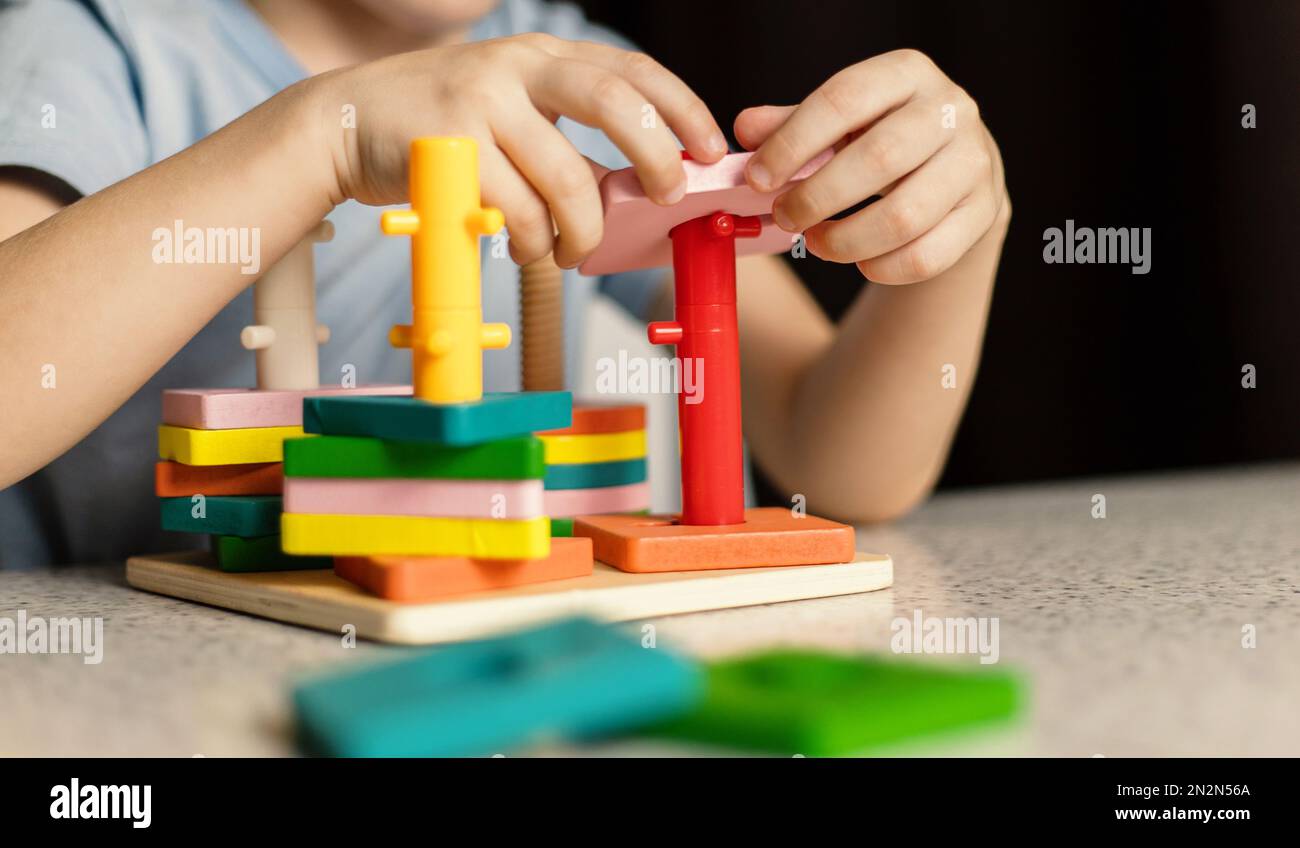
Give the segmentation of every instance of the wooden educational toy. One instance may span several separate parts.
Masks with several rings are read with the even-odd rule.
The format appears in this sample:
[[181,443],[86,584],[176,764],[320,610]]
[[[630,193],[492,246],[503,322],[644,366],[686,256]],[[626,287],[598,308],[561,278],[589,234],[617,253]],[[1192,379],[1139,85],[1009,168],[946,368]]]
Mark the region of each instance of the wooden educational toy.
[[200,430],[164,424],[158,427],[158,450],[160,459],[177,461],[183,464],[198,466],[222,466],[259,463],[277,463],[283,460],[283,440],[304,435],[301,427],[274,427],[219,430]]
[[274,496],[215,496],[198,495],[190,497],[160,498],[162,527],[166,530],[181,532],[249,537],[267,536],[278,533],[281,510],[281,498]]
[[155,494],[160,497],[187,497],[195,494],[216,495],[280,495],[283,489],[282,463],[277,462],[203,466],[187,465],[172,461],[160,461],[155,464]]
[[1018,710],[1022,697],[1018,679],[1001,671],[972,670],[889,658],[858,657],[799,650],[781,650],[713,663],[706,667],[705,698],[695,709],[653,730],[656,735],[780,754],[814,757],[858,754],[876,746],[975,724],[1011,718]]
[[520,269],[520,359],[521,387],[523,391],[563,391],[565,386],[564,307],[564,276],[551,255],[547,256],[526,265]]
[[630,460],[587,464],[546,466],[544,483],[546,490],[559,490],[582,489],[629,485],[645,481],[647,477],[647,464],[644,458]]
[[457,645],[388,662],[343,670],[302,683],[293,694],[303,744],[311,753],[353,757],[490,755],[541,740],[563,738],[586,739],[633,728],[684,712],[701,698],[701,680],[695,666],[664,649],[644,650],[637,640],[584,619],[571,619],[481,642]]
[[[600,189],[605,215],[604,239],[581,266],[582,273],[592,276],[673,265],[673,248],[666,234],[679,224],[721,211],[736,216],[759,216],[763,227],[759,235],[736,244],[737,255],[771,254],[789,251],[795,236],[776,227],[771,218],[772,203],[782,189],[768,194],[753,192],[743,177],[750,153],[729,154],[715,164],[701,164],[683,154],[683,167],[687,180],[687,194],[678,204],[662,206],[651,201],[642,189],[635,171],[630,168],[609,172],[601,181]],[[791,186],[806,179],[831,160],[832,152],[826,151],[799,170],[786,186]]]
[[679,391],[679,425],[681,436],[682,502],[681,523],[689,525],[732,525],[744,523],[744,467],[735,271],[736,239],[757,237],[763,228],[759,219],[718,212],[679,224],[669,231],[673,252],[676,321],[652,323],[647,330],[651,344],[676,346],[680,362],[695,362],[705,389],[692,399]]
[[623,515],[585,515],[575,522],[575,534],[592,538],[596,558],[629,571],[642,572],[692,570],[705,570],[721,566],[739,568],[839,563],[851,560],[855,552],[853,527],[813,516],[793,518],[787,508],[767,507],[746,510],[742,533],[737,526],[695,525],[671,522],[651,516]]
[[309,397],[304,400],[303,415],[305,432],[363,436],[395,440],[426,441],[447,445],[471,445],[566,425],[571,419],[572,397],[566,392],[491,393],[482,395],[477,401],[457,403],[430,403],[417,398],[395,397]]
[[[573,406],[571,425],[561,429],[539,432],[546,453],[546,512],[551,518],[551,534],[558,538],[572,538],[574,515],[610,512],[649,512],[650,490],[647,480],[645,410],[641,404],[602,404],[584,403]],[[521,381],[524,392],[561,390],[565,385],[563,274],[549,255],[520,269]],[[623,482],[611,486],[601,475],[620,472]]]
[[254,283],[254,322],[240,334],[243,347],[256,351],[257,389],[172,389],[163,392],[158,461],[154,471],[163,529],[208,535],[217,566],[224,571],[240,572],[330,567],[330,560],[286,554],[281,548],[280,525],[284,439],[302,435],[304,397],[326,395],[410,395],[409,386],[319,387],[318,346],[328,339],[328,331],[316,321],[313,245],[332,238],[332,225],[323,221]]
[[568,428],[537,433],[545,448],[546,474],[544,482],[546,511],[552,518],[551,531],[554,537],[572,537],[575,516],[604,513],[647,513],[650,505],[650,488],[647,479],[645,409],[639,404],[605,405],[586,404],[574,407],[574,423]]
[[284,474],[289,477],[414,478],[468,480],[524,480],[541,478],[544,474],[543,449],[540,441],[530,436],[507,438],[479,445],[447,446],[423,442],[406,442],[347,436],[318,436],[313,438],[291,440],[285,444]]
[[479,236],[494,234],[505,224],[501,211],[480,206],[477,142],[471,138],[420,138],[411,142],[409,172],[410,209],[385,211],[381,220],[384,234],[411,236],[413,324],[395,326],[389,335],[392,345],[412,349],[415,397],[443,405],[476,401],[482,397],[482,350],[507,347],[511,339],[508,325],[482,323]]
[[552,516],[573,516],[631,512],[646,509],[649,502],[649,482],[641,482],[628,485],[585,489],[554,490],[545,492],[544,499],[546,513]]
[[301,555],[352,555],[389,554],[506,559],[542,558],[550,554],[550,520],[544,516],[526,520],[452,518],[432,516],[406,516],[355,514],[301,514],[285,512],[281,517],[282,546],[286,553]]
[[[890,558],[853,553],[852,528],[779,510],[751,510],[729,525],[740,497],[739,381],[734,300],[735,251],[784,249],[789,235],[775,235],[766,216],[772,202],[737,183],[744,163],[730,157],[714,167],[685,163],[694,181],[680,209],[630,215],[646,205],[618,187],[629,178],[617,171],[603,184],[610,235],[592,260],[618,270],[673,257],[680,266],[677,317],[651,334],[723,371],[710,373],[704,409],[683,413],[683,453],[691,456],[690,523],[647,514],[645,410],[638,405],[573,404],[563,389],[562,274],[552,267],[529,267],[521,278],[525,329],[550,322],[526,356],[523,393],[482,393],[482,350],[509,344],[507,328],[482,324],[478,238],[501,227],[501,213],[481,207],[472,139],[419,139],[411,145],[411,209],[384,214],[384,232],[412,236],[412,323],[390,333],[394,345],[411,347],[415,385],[409,397],[400,386],[353,389],[176,390],[165,395],[156,480],[168,526],[212,535],[213,552],[137,557],[128,562],[128,581],[139,588],[328,630],[351,624],[362,637],[412,644],[460,640],[576,612],[611,621],[870,591],[892,585]],[[249,338],[273,357],[280,328],[263,312]],[[208,519],[197,519],[192,496],[204,495]]]
[[286,554],[282,551],[280,538],[278,534],[259,536],[233,536],[217,535],[212,537],[212,551],[219,568],[225,572],[251,572],[331,568],[332,560],[327,557],[303,557]]
[[303,422],[303,398],[309,396],[354,395],[389,395],[410,396],[412,387],[393,385],[366,385],[359,388],[324,387],[311,390],[266,390],[233,388],[223,389],[171,389],[163,391],[162,420],[164,424],[203,430],[219,430],[289,426],[301,427]]
[[593,573],[592,547],[589,539],[564,538],[552,540],[550,556],[544,558],[509,560],[489,560],[464,557],[448,557],[432,560],[426,557],[392,556],[339,557],[333,563],[336,574],[381,598],[408,603],[425,603],[453,596],[586,576]]
[[332,240],[334,231],[332,223],[322,220],[278,262],[261,275],[254,284],[254,324],[243,328],[240,339],[245,348],[256,352],[258,389],[273,390],[306,390],[319,388],[318,346],[329,340],[329,327],[317,323],[315,299],[313,244]]
[[597,463],[618,461],[645,457],[647,449],[645,429],[626,432],[583,435],[540,435],[545,451],[547,465]]
[[450,480],[326,478],[290,477],[284,482],[284,508],[286,512],[335,514],[350,512],[354,514],[478,518],[526,519],[547,515],[542,480]]
[[[657,206],[629,182],[630,169],[608,173],[602,182],[607,237],[582,267],[585,273],[610,273],[661,264],[671,255],[675,289],[675,319],[647,327],[651,343],[674,345],[680,359],[702,370],[704,391],[689,398],[679,392],[682,487],[682,511],[679,517],[591,516],[575,520],[573,533],[593,538],[596,557],[623,569],[645,571],[844,562],[853,554],[853,528],[779,509],[744,510],[744,470],[735,263],[737,252],[772,252],[789,248],[793,238],[774,227],[769,216],[776,193],[760,194],[747,187],[742,173],[749,154],[734,154],[711,166],[685,161],[687,188],[685,200],[670,207]],[[797,173],[795,181],[808,177],[830,158],[826,153]]]
[[589,576],[450,597],[427,603],[405,603],[382,599],[327,570],[230,574],[217,570],[207,551],[130,557],[126,575],[129,584],[140,589],[335,633],[350,624],[359,637],[400,644],[433,644],[493,635],[508,626],[522,626],[576,613],[611,622],[870,592],[890,587],[893,581],[892,561],[886,556],[858,554],[852,562],[828,565],[650,573],[627,573],[597,561]]

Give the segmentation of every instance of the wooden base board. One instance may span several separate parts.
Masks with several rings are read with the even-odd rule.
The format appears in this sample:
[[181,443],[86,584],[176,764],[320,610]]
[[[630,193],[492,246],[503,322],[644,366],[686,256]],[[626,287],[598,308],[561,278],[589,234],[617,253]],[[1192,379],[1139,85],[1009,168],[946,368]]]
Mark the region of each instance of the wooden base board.
[[363,638],[402,644],[432,644],[487,636],[560,616],[582,614],[612,622],[684,613],[867,592],[887,588],[893,583],[893,562],[888,556],[859,553],[852,562],[842,564],[657,573],[625,573],[599,562],[590,576],[466,595],[426,604],[397,603],[371,596],[327,570],[228,574],[214,568],[210,554],[197,551],[134,557],[127,561],[127,583],[143,590],[338,633],[348,624]]

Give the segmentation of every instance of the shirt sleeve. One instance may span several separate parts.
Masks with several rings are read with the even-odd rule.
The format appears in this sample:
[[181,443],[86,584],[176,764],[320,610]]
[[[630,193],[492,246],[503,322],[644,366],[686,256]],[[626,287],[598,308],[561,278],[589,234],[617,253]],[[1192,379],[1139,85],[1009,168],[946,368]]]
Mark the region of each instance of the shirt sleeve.
[[0,0],[0,78],[6,81],[0,96],[0,166],[23,166],[58,177],[82,195],[90,195],[148,166],[148,143],[127,51],[94,5],[73,0]]

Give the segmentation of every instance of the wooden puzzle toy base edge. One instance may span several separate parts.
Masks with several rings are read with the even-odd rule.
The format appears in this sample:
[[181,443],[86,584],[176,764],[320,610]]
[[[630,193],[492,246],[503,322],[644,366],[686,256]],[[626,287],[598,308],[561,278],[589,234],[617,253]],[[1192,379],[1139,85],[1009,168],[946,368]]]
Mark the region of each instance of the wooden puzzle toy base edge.
[[561,616],[583,614],[609,622],[869,592],[892,586],[894,566],[889,556],[860,553],[850,562],[840,564],[654,573],[626,573],[599,562],[588,576],[458,596],[430,603],[402,603],[376,598],[325,569],[235,574],[218,571],[205,551],[131,557],[126,564],[127,582],[138,589],[336,633],[349,624],[364,638],[400,644],[429,644],[477,638]]

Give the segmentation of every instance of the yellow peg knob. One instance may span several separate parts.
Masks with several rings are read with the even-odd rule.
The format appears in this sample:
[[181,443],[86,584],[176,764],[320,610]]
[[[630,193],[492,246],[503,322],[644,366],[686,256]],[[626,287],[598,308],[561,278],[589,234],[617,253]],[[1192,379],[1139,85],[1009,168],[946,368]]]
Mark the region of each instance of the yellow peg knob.
[[384,234],[391,235],[413,235],[419,232],[420,218],[418,211],[411,209],[403,210],[389,210],[384,212],[381,217],[381,229]]
[[509,325],[502,323],[485,323],[480,326],[480,344],[483,349],[504,349],[510,345],[511,337],[511,331]]

